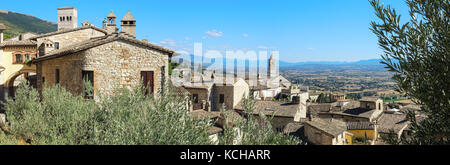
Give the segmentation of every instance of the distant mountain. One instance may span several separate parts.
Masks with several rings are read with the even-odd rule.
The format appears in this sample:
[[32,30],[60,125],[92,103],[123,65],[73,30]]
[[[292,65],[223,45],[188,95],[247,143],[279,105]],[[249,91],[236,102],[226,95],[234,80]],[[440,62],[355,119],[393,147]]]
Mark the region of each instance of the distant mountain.
[[18,35],[23,33],[30,32],[36,33],[39,34],[57,31],[57,24],[52,22],[40,19],[35,17],[31,15],[23,14],[9,11],[1,10],[0,11],[0,23],[4,23],[7,28],[4,33],[5,35],[5,39],[7,39]]
[[309,62],[305,62],[291,63],[279,60],[281,61],[279,63],[280,67],[290,67],[304,65],[382,65],[380,62],[383,60],[381,59],[372,59],[368,60],[362,60],[354,62],[350,62],[334,61],[325,61]]

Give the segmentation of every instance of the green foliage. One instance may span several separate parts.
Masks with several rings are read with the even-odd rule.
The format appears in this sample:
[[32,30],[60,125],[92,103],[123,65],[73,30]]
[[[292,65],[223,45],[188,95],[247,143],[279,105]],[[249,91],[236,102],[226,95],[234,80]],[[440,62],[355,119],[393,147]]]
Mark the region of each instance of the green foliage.
[[53,23],[46,21],[40,19],[32,16],[13,12],[9,12],[8,14],[4,13],[0,13],[0,23],[3,23],[8,27],[6,31],[5,29],[5,33],[8,37],[4,38],[6,39],[11,37],[16,36],[22,33],[31,32],[37,33],[38,34],[52,32],[57,30],[57,25]]
[[[208,132],[212,125],[210,119],[194,119],[190,114],[186,102],[188,96],[181,98],[163,94],[158,97],[145,96],[145,88],[136,88],[132,90],[124,89],[117,89],[111,97],[100,97],[96,100],[86,99],[82,96],[73,95],[58,85],[44,89],[41,95],[26,82],[22,82],[17,89],[15,99],[7,99],[5,106],[5,111],[8,116],[10,136],[0,135],[0,144],[16,144],[16,137],[32,143],[30,144],[41,145],[120,145],[207,145],[212,144]],[[298,140],[273,131],[269,124],[262,128],[254,117],[250,115],[249,120],[238,121],[235,127],[226,127],[219,144],[299,144]],[[232,143],[236,136],[238,127],[243,136],[241,143]],[[84,85],[87,91],[93,90],[88,81]],[[252,107],[251,101],[246,100],[247,107]],[[171,93],[170,88],[163,93]]]
[[406,1],[410,9],[409,14],[411,19],[405,24],[400,24],[400,16],[389,6],[385,7],[380,4],[378,0],[371,0],[370,3],[374,7],[377,17],[382,21],[381,23],[371,22],[371,29],[377,36],[379,40],[379,45],[384,51],[382,64],[385,64],[387,69],[396,74],[392,77],[398,84],[398,91],[403,92],[416,99],[418,104],[421,104],[423,113],[428,117],[420,122],[416,121],[415,112],[409,112],[408,115],[411,122],[411,128],[414,136],[409,139],[402,138],[399,143],[408,144],[449,144],[448,140],[450,135],[450,78],[449,74],[450,58],[450,31],[449,33],[450,22],[449,13],[450,9],[449,0],[408,0]]
[[317,102],[320,103],[330,103],[331,101],[331,96],[332,95],[328,94],[321,93],[318,97]]
[[97,104],[94,100],[86,100],[81,96],[74,96],[64,89],[58,86],[47,88],[42,92],[42,101],[40,101],[39,93],[24,82],[18,87],[15,100],[8,99],[5,106],[10,124],[10,132],[25,139],[30,139],[32,144],[62,144],[66,145],[103,144],[176,144],[210,144],[208,130],[211,125],[208,121],[198,120],[193,120],[185,106],[184,100],[171,98],[165,95],[155,99],[151,97],[145,97],[142,89],[136,89],[132,91],[126,90],[118,90],[115,95],[109,98],[105,98]]
[[175,63],[170,62],[169,65],[169,75],[172,75],[173,69],[174,69],[180,65],[181,64]]
[[32,60],[26,59],[24,63],[25,65],[30,66],[32,65]]

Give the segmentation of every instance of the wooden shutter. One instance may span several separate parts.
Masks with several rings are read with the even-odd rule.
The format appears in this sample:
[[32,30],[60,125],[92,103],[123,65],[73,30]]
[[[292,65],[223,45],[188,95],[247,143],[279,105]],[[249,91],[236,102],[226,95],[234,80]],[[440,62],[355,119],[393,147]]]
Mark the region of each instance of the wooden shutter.
[[150,93],[153,93],[154,91],[154,72],[152,71],[141,71],[141,79],[143,80],[143,84],[147,89],[145,93],[146,95]]

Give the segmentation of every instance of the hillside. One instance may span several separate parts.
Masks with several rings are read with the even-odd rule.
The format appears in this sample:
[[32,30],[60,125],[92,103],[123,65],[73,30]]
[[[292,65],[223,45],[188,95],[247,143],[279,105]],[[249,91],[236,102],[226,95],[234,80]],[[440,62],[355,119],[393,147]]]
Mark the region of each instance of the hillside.
[[45,33],[52,32],[57,30],[57,24],[37,18],[33,16],[14,12],[2,10],[0,10],[0,23],[2,23],[6,25],[8,29],[4,32],[5,36],[5,39],[16,36],[22,33],[31,32],[39,34]]

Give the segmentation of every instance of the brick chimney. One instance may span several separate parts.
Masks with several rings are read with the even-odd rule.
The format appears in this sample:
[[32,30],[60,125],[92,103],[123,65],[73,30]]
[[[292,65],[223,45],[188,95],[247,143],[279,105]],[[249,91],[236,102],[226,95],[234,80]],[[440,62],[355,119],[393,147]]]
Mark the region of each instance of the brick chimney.
[[136,20],[131,14],[129,10],[123,18],[122,17],[121,24],[121,28],[122,32],[126,33],[134,37],[137,35],[135,35],[136,29]]

